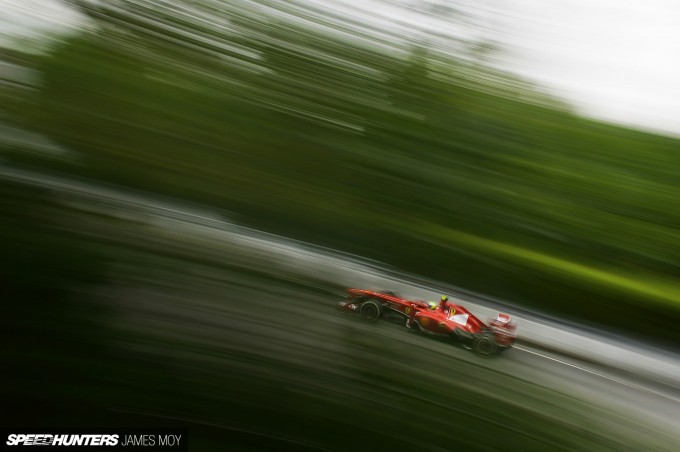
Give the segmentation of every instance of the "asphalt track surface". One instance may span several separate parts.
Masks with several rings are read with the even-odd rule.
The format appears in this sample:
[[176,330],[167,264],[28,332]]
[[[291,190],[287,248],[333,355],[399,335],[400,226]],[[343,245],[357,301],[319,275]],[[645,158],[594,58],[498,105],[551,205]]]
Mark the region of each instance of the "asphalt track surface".
[[[518,346],[492,359],[481,358],[461,347],[408,332],[403,326],[381,321],[371,325],[336,313],[333,306],[341,299],[343,287],[395,290],[412,299],[434,299],[444,290],[483,319],[495,314],[499,304],[509,311],[507,304],[442,283],[424,281],[382,267],[378,263],[241,227],[198,207],[185,205],[139,193],[0,166],[0,178],[48,188],[67,202],[85,203],[94,211],[103,209],[147,224],[158,244],[178,244],[217,260],[226,255],[237,271],[229,276],[219,275],[212,288],[206,288],[205,276],[185,275],[186,280],[153,291],[141,286],[118,287],[121,299],[136,301],[120,308],[127,314],[119,318],[119,327],[193,343],[199,348],[219,345],[219,352],[228,357],[247,347],[255,358],[272,359],[276,356],[305,367],[339,375],[351,373],[377,359],[389,370],[415,375],[426,371],[428,378],[441,378],[443,384],[486,391],[493,398],[519,403],[546,416],[562,416],[561,421],[607,439],[592,449],[615,450],[678,450],[680,439],[680,358],[674,353],[585,329],[523,310],[518,316]],[[580,408],[563,413],[544,399],[554,396],[578,401]],[[250,281],[247,271],[277,281],[258,293],[262,282]],[[203,286],[201,293],[173,292],[173,288],[188,287]],[[224,304],[224,289],[230,290],[233,303]],[[372,351],[357,358],[356,345]],[[248,434],[261,435],[265,433],[243,428]],[[229,369],[240,366],[230,359]]]

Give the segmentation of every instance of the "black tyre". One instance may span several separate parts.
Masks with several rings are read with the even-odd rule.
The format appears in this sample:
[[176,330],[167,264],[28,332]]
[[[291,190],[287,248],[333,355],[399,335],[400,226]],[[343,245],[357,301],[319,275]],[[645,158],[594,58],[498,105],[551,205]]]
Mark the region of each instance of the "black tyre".
[[380,317],[382,313],[382,305],[378,301],[374,300],[368,300],[361,305],[359,311],[360,314],[363,319],[369,322],[373,322],[377,321]]
[[486,335],[477,336],[474,340],[472,346],[473,350],[480,356],[490,356],[495,354],[498,350],[498,346],[495,341],[493,337],[494,336]]

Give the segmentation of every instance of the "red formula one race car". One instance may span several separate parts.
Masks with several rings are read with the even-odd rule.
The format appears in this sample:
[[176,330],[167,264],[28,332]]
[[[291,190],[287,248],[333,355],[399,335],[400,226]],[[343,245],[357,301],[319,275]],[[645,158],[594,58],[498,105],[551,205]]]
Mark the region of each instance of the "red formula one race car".
[[341,312],[356,314],[366,321],[374,322],[381,318],[400,322],[415,332],[420,332],[455,340],[479,354],[485,356],[493,355],[513,346],[516,336],[516,325],[508,314],[501,313],[487,325],[462,306],[450,302],[444,295],[438,303],[404,299],[389,291],[379,292],[357,289],[348,289],[347,300],[339,303],[338,308]]

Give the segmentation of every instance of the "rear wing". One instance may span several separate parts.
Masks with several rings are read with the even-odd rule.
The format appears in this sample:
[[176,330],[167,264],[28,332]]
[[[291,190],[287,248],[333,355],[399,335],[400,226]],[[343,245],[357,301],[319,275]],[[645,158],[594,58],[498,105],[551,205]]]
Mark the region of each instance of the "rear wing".
[[497,318],[496,316],[496,320],[498,323],[505,324],[510,323],[511,319],[511,316],[508,314],[499,312]]
[[517,329],[517,325],[513,318],[509,314],[505,313],[499,312],[497,316],[489,322],[489,326],[494,333],[499,334],[504,336],[515,337]]

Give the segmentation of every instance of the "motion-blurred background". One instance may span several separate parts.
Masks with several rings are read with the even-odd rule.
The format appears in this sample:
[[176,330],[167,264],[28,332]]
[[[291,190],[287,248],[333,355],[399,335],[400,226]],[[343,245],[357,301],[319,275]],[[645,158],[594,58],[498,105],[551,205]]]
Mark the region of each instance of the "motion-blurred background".
[[[199,429],[194,444],[255,449],[438,448],[565,448],[620,449],[630,435],[650,441],[661,436],[602,406],[596,408],[509,366],[504,373],[465,354],[453,363],[439,343],[399,343],[390,330],[376,330],[331,316],[337,290],[343,287],[313,262],[282,265],[282,247],[310,246],[359,265],[413,274],[505,300],[512,305],[671,348],[678,345],[680,241],[680,142],[671,120],[628,101],[634,85],[604,77],[602,61],[631,59],[620,71],[646,65],[662,80],[665,53],[652,62],[619,48],[631,40],[624,30],[643,32],[644,26],[620,28],[585,20],[587,12],[565,1],[555,7],[572,13],[561,46],[531,45],[541,34],[521,35],[523,28],[551,30],[545,7],[515,0],[515,9],[492,2],[402,0],[341,1],[3,0],[0,33],[0,181],[3,393],[7,424],[177,424]],[[552,85],[529,73],[541,70],[521,58],[569,55],[565,48],[590,57],[573,59],[573,81],[594,70],[592,93],[568,91],[569,69]],[[595,54],[596,43],[583,38],[599,27],[619,51]],[[658,46],[663,47],[675,38],[659,33]],[[651,2],[659,18],[669,5]]]

